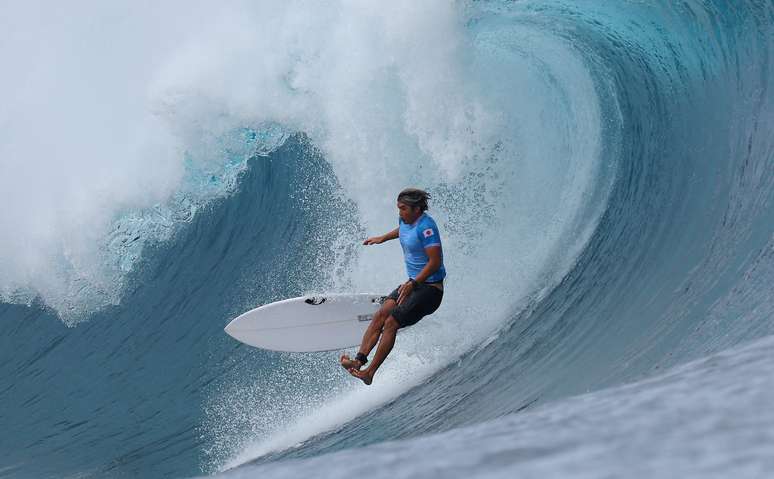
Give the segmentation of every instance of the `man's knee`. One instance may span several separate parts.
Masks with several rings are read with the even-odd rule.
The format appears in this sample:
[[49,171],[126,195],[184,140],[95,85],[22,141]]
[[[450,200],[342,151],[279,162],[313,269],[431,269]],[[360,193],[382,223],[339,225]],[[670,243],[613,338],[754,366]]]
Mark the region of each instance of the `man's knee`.
[[395,306],[394,301],[387,300],[387,302],[381,306],[379,310],[378,309],[374,316],[374,320],[378,320],[380,322],[384,322],[391,313]]
[[400,328],[400,325],[396,319],[391,315],[385,320],[384,325],[384,331],[388,331],[395,332]]

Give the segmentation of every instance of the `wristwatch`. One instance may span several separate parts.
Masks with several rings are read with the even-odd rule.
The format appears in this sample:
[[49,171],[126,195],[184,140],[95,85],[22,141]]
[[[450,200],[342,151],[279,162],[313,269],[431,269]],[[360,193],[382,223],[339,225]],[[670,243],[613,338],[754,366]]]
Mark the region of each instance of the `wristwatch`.
[[412,286],[415,287],[417,286],[417,283],[415,279],[413,278],[409,278],[409,282],[412,283]]

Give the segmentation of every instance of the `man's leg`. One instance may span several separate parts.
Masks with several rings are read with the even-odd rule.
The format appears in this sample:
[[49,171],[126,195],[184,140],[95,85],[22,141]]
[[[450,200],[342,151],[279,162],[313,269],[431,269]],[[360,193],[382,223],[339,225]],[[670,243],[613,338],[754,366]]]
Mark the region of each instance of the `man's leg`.
[[[362,354],[367,357],[376,345],[379,340],[386,319],[392,310],[397,304],[395,300],[387,298],[380,308],[375,314],[366,331],[363,337],[359,351]],[[361,361],[351,358],[347,355],[342,355],[340,359],[341,364],[345,369],[349,369],[353,368],[358,369],[363,365]]]
[[382,332],[385,321],[397,304],[395,300],[387,298],[375,315],[364,335],[359,352],[367,357],[376,345]]
[[354,376],[360,378],[366,385],[370,385],[377,370],[389,354],[394,346],[396,334],[400,326],[393,316],[390,315],[384,322],[382,333],[376,353],[369,366],[363,370],[352,368],[349,372]]

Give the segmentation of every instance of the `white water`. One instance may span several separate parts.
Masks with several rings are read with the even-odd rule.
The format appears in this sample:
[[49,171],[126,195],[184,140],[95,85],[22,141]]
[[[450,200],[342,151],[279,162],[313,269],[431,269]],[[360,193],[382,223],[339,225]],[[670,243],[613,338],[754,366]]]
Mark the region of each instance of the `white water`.
[[[463,25],[467,14],[448,2],[340,2],[322,7],[292,2],[237,2],[226,5],[193,7],[186,3],[116,5],[85,1],[58,7],[41,3],[3,4],[0,16],[5,37],[0,52],[6,74],[0,82],[2,135],[0,139],[0,200],[11,206],[0,211],[0,291],[5,299],[28,301],[35,295],[71,321],[102,306],[119,302],[123,277],[139,254],[120,259],[107,242],[118,218],[181,198],[171,196],[182,188],[187,169],[223,169],[222,138],[235,128],[281,124],[289,131],[304,131],[327,153],[347,196],[355,200],[368,230],[382,230],[393,222],[393,194],[409,183],[460,183],[466,173],[478,172],[498,141],[509,167],[496,173],[519,178],[486,179],[486,195],[500,205],[518,202],[520,212],[531,212],[518,222],[525,229],[563,223],[557,212],[575,205],[593,170],[596,137],[594,96],[580,66],[562,44],[543,45],[556,60],[553,73],[573,78],[564,94],[583,103],[571,105],[547,91],[540,73],[525,67],[528,58],[478,56]],[[140,224],[137,234],[160,241],[170,235],[145,232],[155,226]],[[577,169],[578,178],[554,177],[559,165]],[[186,198],[195,202],[213,197],[188,187]],[[539,141],[545,128],[552,128],[552,142]],[[174,228],[174,215],[164,214],[165,229]],[[515,198],[500,196],[516,185]]]
[[[211,422],[218,423],[215,463],[235,464],[331,428],[406,390],[494,332],[528,293],[539,294],[567,270],[594,225],[596,209],[586,202],[597,185],[600,123],[597,91],[570,44],[527,27],[489,25],[473,31],[464,27],[470,13],[447,1],[343,2],[325,6],[296,2],[230,3],[226,5],[192,7],[186,3],[121,6],[90,1],[59,7],[31,3],[3,6],[0,17],[9,39],[0,46],[0,59],[10,72],[0,84],[4,133],[0,138],[0,201],[15,207],[0,211],[0,292],[5,300],[28,301],[36,295],[72,324],[103,305],[119,303],[124,280],[142,250],[119,258],[111,240],[117,227],[132,230],[121,241],[140,236],[163,242],[187,216],[174,214],[181,190],[192,204],[229,192],[230,181],[213,194],[185,184],[192,170],[219,171],[227,166],[220,148],[232,130],[246,126],[260,131],[278,124],[285,131],[304,131],[332,164],[345,196],[356,203],[363,227],[372,235],[395,227],[395,193],[407,185],[423,186],[437,195],[431,212],[441,224],[449,276],[446,299],[434,320],[405,333],[373,389],[352,389],[321,413],[317,408],[328,396],[299,398],[310,418],[287,424],[299,412],[291,405],[239,419],[256,424],[254,437],[230,437],[241,429],[227,425],[235,409],[250,410],[265,402],[259,393],[254,403],[235,403],[223,395],[211,399]],[[347,277],[335,278],[339,290],[388,291],[405,275],[398,247],[366,248]],[[451,349],[441,346],[462,336],[466,339]],[[160,215],[136,213],[150,209]]]

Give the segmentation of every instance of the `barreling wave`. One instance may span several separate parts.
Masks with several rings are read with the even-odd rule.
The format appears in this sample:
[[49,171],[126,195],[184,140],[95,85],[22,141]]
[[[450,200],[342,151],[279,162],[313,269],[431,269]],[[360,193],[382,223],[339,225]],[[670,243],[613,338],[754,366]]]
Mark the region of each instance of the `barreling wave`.
[[[130,193],[94,213],[98,234],[84,236],[73,228],[58,242],[28,232],[56,266],[40,267],[42,259],[0,257],[7,266],[0,309],[3,421],[0,472],[17,476],[181,476],[328,452],[481,424],[507,414],[522,413],[566,397],[642,379],[663,369],[774,333],[769,285],[774,277],[774,139],[774,101],[769,88],[774,70],[774,7],[765,2],[628,3],[591,5],[538,0],[512,3],[357,5],[346,3],[325,10],[294,4],[186,13],[215,19],[157,69],[149,88],[157,121],[174,140],[155,139],[180,156],[180,166],[148,207]],[[441,226],[449,275],[442,309],[403,334],[372,388],[355,385],[337,367],[335,354],[276,354],[236,344],[221,331],[230,318],[253,306],[289,296],[322,291],[387,291],[404,275],[398,248],[359,248],[363,236],[393,227],[395,194],[405,185],[420,185],[434,194],[430,210]],[[8,214],[2,224],[29,227]]]

